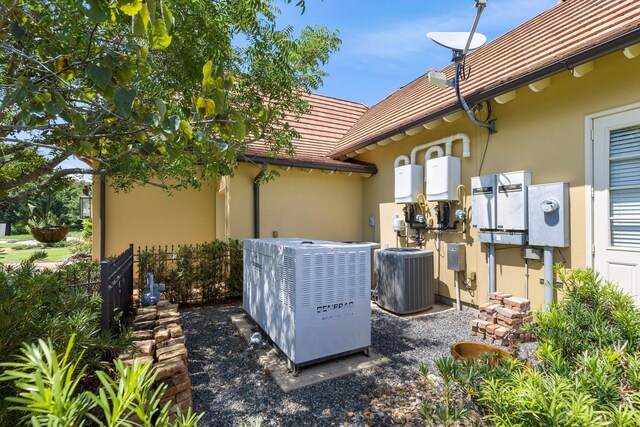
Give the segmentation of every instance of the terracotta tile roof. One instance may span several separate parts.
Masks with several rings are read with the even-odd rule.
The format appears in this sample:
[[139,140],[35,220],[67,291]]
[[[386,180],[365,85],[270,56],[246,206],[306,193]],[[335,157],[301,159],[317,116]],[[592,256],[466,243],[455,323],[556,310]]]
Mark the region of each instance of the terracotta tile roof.
[[[249,145],[245,155],[240,159],[252,159],[256,161],[268,161],[273,164],[291,165],[295,162],[313,167],[315,163],[319,168],[340,170],[353,166],[354,171],[359,171],[363,168],[362,164],[340,161],[330,157],[326,154],[335,148],[340,140],[366,111],[367,107],[362,104],[317,94],[310,94],[303,97],[310,105],[310,112],[297,118],[293,117],[289,119],[289,123],[295,128],[301,137],[294,141],[295,154],[293,158],[281,154],[275,159],[267,157],[267,149],[263,143],[259,141]],[[367,172],[364,168],[361,172]]]
[[[640,0],[565,0],[467,56],[466,64],[472,68],[470,78],[461,84],[462,92],[469,105],[491,98],[633,44],[640,42]],[[336,158],[426,122],[459,110],[453,89],[440,89],[428,83],[426,74],[406,86],[399,89],[368,110],[346,134],[335,149],[328,154]],[[443,70],[450,79],[453,74],[453,66],[449,65]],[[484,13],[490,13],[490,5]]]

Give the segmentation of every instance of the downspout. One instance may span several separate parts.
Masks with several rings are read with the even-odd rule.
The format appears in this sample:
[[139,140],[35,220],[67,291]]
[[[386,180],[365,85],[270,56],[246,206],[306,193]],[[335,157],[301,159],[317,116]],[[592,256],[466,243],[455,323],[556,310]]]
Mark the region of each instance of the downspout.
[[100,206],[99,214],[100,222],[100,239],[99,258],[100,262],[104,261],[106,256],[106,244],[105,240],[106,236],[106,226],[105,222],[106,212],[105,204],[106,198],[106,179],[103,175],[100,178],[99,194]]
[[260,206],[259,208],[260,200],[260,181],[264,175],[266,171],[266,164],[263,164],[259,172],[255,177],[253,181],[254,208],[254,238],[260,238]]

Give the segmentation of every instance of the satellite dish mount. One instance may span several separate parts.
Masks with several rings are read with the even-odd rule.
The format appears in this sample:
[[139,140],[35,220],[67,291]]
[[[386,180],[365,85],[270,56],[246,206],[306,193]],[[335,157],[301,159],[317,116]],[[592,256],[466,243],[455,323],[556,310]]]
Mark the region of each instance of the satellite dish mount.
[[486,41],[486,36],[475,32],[483,11],[486,6],[487,0],[475,0],[475,6],[477,10],[475,19],[470,32],[428,32],[426,36],[436,43],[452,50],[452,61],[454,64],[455,75],[453,80],[447,80],[445,74],[433,71],[428,73],[428,81],[440,88],[453,87],[461,107],[467,114],[470,120],[477,125],[487,128],[490,133],[496,133],[495,124],[495,120],[489,120],[486,122],[478,120],[475,115],[462,96],[460,89],[460,82],[465,79],[465,60],[466,56],[469,52],[482,46]]

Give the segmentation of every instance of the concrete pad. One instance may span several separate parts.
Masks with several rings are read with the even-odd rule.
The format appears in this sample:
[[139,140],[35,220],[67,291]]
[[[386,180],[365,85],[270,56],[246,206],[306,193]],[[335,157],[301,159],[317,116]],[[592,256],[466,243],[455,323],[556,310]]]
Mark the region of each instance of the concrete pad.
[[372,302],[372,309],[377,309],[385,314],[404,319],[412,319],[424,317],[429,317],[440,314],[448,312],[455,311],[455,307],[450,306],[437,303],[434,304],[431,308],[421,312],[406,314],[397,314],[387,310],[383,308]]
[[[288,369],[286,361],[272,349],[263,349],[258,348],[254,349],[258,356],[259,362],[269,373],[283,391],[288,392],[328,380],[348,375],[364,369],[372,368],[388,362],[389,359],[371,351],[368,357],[361,353],[355,354],[334,359],[300,369],[298,376],[294,376]],[[246,314],[230,316],[232,322],[249,346],[250,344],[250,337],[253,332],[251,328],[251,322]]]

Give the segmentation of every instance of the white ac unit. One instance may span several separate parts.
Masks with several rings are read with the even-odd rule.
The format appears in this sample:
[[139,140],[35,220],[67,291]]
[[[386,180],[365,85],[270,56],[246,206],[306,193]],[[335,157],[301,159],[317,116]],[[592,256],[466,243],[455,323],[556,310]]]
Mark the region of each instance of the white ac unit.
[[330,358],[360,351],[368,351],[371,341],[370,283],[371,279],[371,248],[369,244],[353,244],[301,239],[250,239],[244,241],[244,269],[243,308],[288,358],[290,363],[295,368]]

